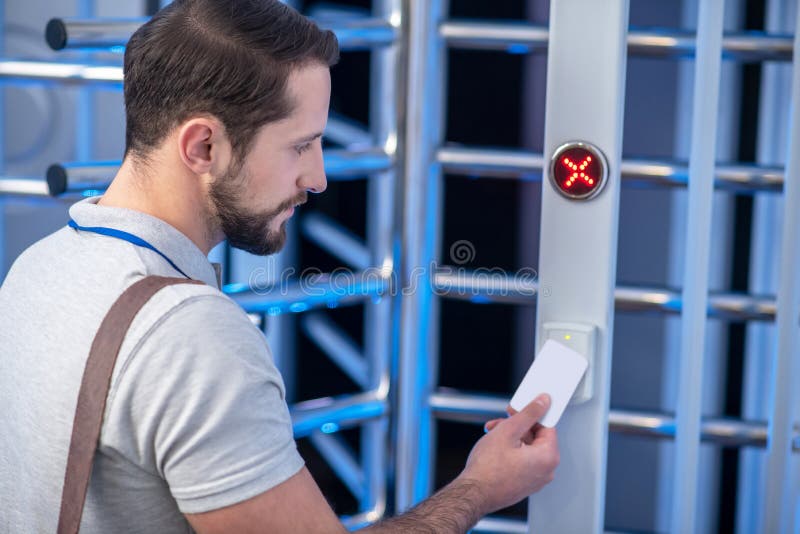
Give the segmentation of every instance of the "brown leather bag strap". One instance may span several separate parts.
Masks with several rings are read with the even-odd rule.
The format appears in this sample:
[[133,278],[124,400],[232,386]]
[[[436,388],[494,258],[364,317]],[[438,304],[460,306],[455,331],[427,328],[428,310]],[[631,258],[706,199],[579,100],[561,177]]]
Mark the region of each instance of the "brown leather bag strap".
[[184,278],[149,276],[129,286],[110,308],[94,338],[84,371],[78,397],[67,461],[57,532],[61,534],[78,534],[94,458],[100,434],[104,412],[112,374],[119,351],[128,329],[137,313],[154,294],[168,285],[189,283],[203,285],[203,282]]

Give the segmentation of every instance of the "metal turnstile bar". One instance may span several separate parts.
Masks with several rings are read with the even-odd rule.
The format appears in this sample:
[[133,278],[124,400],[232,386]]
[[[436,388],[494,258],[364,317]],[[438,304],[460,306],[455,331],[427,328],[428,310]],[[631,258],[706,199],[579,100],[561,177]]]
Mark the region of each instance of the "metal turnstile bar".
[[363,498],[365,477],[363,471],[350,447],[336,433],[327,433],[320,431],[313,431],[309,437],[311,442],[355,498],[359,499]]
[[[548,27],[519,21],[510,21],[490,23],[461,20],[450,20],[441,24],[439,28],[440,34],[451,48],[510,51],[516,53],[543,51],[548,48],[549,34]],[[725,35],[723,39],[723,53],[725,58],[747,61],[762,61],[771,60],[790,61],[792,57],[792,36],[770,34],[753,32]],[[632,29],[627,36],[628,53],[640,56],[668,57],[693,57],[696,50],[696,40],[694,34],[672,30],[664,30]]]
[[355,18],[348,21],[337,21],[331,24],[321,22],[320,27],[335,32],[341,50],[362,50],[392,45],[397,39],[398,33],[397,28],[391,25],[389,21],[383,18]]
[[479,532],[492,533],[527,534],[528,530],[527,521],[510,519],[498,517],[493,517],[489,516],[480,520],[470,532],[481,533]]
[[[101,190],[106,189],[120,165],[121,161],[108,161],[106,162],[81,162],[57,163],[50,166],[47,171],[46,176],[50,194],[56,196],[66,193],[83,193],[88,190]],[[355,151],[341,149],[334,149],[326,150],[324,154],[325,171],[329,178],[336,180],[344,180],[361,177],[380,172],[390,168],[393,160],[381,149],[371,149]]]
[[[113,51],[122,50],[135,30],[149,19],[143,18],[121,19],[66,19],[54,18],[47,23],[45,34],[47,42],[53,50],[72,49],[104,49]],[[354,18],[349,20],[339,20],[320,23],[320,27],[333,31],[336,35],[341,50],[360,50],[389,45],[396,41],[397,31],[388,21],[378,18]]]
[[[742,294],[720,293],[709,293],[708,316],[720,319],[740,321],[770,321],[775,319],[775,297]],[[618,287],[615,291],[615,301],[617,309],[625,311],[655,311],[669,313],[679,313],[682,307],[682,303],[679,291],[668,290],[656,288]]]
[[17,59],[1,59],[0,64],[0,80],[20,80],[46,82],[56,82],[69,85],[101,84],[116,88],[121,88],[123,79],[123,70],[121,65],[97,64],[70,62],[41,61]]
[[328,140],[350,150],[362,150],[370,148],[373,144],[372,137],[369,131],[361,124],[347,117],[331,111],[329,112],[328,121],[324,133],[324,137]]
[[464,300],[481,303],[531,304],[534,300],[539,289],[534,270],[530,272],[530,276],[509,276],[502,271],[494,269],[469,271],[451,267],[443,267],[433,274],[433,284],[437,295],[453,299]]
[[50,195],[55,197],[68,193],[85,194],[89,191],[97,191],[106,189],[117,172],[121,163],[119,160],[110,161],[57,163],[50,165],[46,172],[46,186]]
[[394,165],[393,157],[387,154],[381,147],[355,151],[331,149],[324,152],[325,172],[332,178],[339,180],[351,178],[359,178],[388,170]]
[[[488,271],[476,275],[474,271],[468,271],[451,268],[443,268],[433,276],[436,293],[440,296],[452,299],[467,300],[477,303],[489,303],[523,305],[533,305],[539,290],[538,282],[527,278],[517,278],[509,277],[504,281],[499,280],[502,275]],[[720,319],[742,321],[770,321],[774,319],[776,306],[774,297],[724,293],[711,293],[709,298],[708,315]],[[618,311],[653,312],[675,314],[680,313],[682,305],[680,292],[674,289],[618,286],[615,290],[615,306]]]
[[385,390],[376,390],[336,397],[329,397],[304,401],[293,405],[290,409],[295,438],[306,437],[317,429],[329,433],[386,415],[388,408]]
[[[540,181],[543,165],[543,158],[541,154],[515,149],[496,149],[473,147],[443,147],[438,150],[437,159],[442,165],[445,172],[451,174],[511,178],[520,178],[525,180]],[[754,191],[771,191],[780,192],[783,186],[783,168],[744,164],[732,164],[718,163],[715,167],[715,187],[721,190],[728,190],[737,192]],[[637,159],[623,159],[620,169],[624,184],[631,184],[666,187],[688,187],[688,164],[661,160]]]
[[378,504],[378,508],[350,516],[339,516],[344,526],[350,530],[358,530],[378,521],[383,518],[385,512],[383,503],[382,502]]
[[[430,406],[437,419],[458,422],[482,424],[491,419],[505,416],[509,398],[505,397],[465,393],[447,388],[441,388],[429,397]],[[707,442],[727,446],[767,447],[767,425],[763,422],[746,421],[726,418],[717,418],[705,417],[702,422],[702,439]],[[675,435],[675,416],[666,413],[611,409],[609,415],[609,430],[618,433],[671,440]],[[799,450],[800,426],[795,424],[795,451]]]
[[301,231],[305,237],[324,250],[350,266],[360,270],[366,270],[370,265],[370,251],[361,239],[332,219],[319,212],[312,212],[303,216],[300,223]]
[[[259,273],[253,274],[248,284],[231,284],[224,287],[223,291],[249,313],[263,312],[269,315],[277,315],[289,312],[297,313],[324,307],[335,307],[360,303],[370,298],[380,297],[388,288],[388,280],[360,272],[344,273],[340,277],[335,273],[320,273],[315,276],[289,282],[282,280],[272,285],[260,287]],[[265,281],[268,273],[264,272]]]
[[45,40],[52,50],[75,49],[103,49],[123,51],[125,45],[133,33],[149,19],[145,18],[115,19],[66,19],[54,18],[49,20],[45,28]]
[[352,380],[363,389],[367,389],[369,385],[369,380],[367,362],[362,352],[356,343],[331,320],[320,313],[303,314],[301,321],[301,326],[307,337],[311,340]]
[[47,185],[44,181],[40,180],[26,178],[4,177],[0,177],[0,195],[17,195],[41,197],[45,197],[49,196]]

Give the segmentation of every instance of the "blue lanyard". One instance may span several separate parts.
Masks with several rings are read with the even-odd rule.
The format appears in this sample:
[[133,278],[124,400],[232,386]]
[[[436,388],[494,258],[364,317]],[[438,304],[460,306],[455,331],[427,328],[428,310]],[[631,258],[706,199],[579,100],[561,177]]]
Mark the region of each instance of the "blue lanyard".
[[187,279],[192,279],[182,271],[172,260],[148,242],[141,238],[133,234],[123,231],[106,227],[84,227],[77,224],[74,220],[70,219],[67,225],[79,231],[91,232],[124,240],[138,246],[154,251],[162,257],[177,271]]

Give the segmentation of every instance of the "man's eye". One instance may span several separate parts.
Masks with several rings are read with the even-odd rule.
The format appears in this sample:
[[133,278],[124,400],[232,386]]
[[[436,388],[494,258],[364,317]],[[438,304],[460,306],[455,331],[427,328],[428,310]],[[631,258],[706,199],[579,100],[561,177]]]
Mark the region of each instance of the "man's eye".
[[307,144],[300,145],[296,147],[296,150],[300,155],[311,147],[311,143],[305,143]]

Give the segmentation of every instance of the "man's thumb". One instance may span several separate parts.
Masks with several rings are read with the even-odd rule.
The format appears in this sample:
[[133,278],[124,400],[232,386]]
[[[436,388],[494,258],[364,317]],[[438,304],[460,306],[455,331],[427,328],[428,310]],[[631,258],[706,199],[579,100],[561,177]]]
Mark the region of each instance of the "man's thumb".
[[512,423],[515,430],[520,436],[527,432],[546,414],[550,407],[551,403],[550,396],[543,392],[518,413],[510,417],[508,421]]

